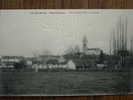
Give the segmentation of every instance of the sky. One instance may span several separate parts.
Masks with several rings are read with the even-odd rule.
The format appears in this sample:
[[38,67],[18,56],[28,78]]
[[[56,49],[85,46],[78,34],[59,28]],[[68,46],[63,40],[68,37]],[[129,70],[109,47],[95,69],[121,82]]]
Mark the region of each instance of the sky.
[[116,28],[116,24],[117,24],[120,17],[121,16],[127,16],[128,22],[128,39],[129,37],[129,40],[133,33],[133,11],[129,10],[115,10],[117,11],[111,10],[79,10],[26,10],[28,11],[22,10],[3,10],[5,11],[0,11],[0,55],[8,55],[13,56],[11,55],[20,56],[31,56],[34,54],[42,54],[46,51],[50,51],[51,53],[56,55],[59,54],[59,55],[64,53],[69,47],[73,47],[77,44],[81,49],[82,47],[82,40],[84,36],[86,36],[88,40],[88,48],[101,48],[104,52],[108,53],[109,51],[109,45],[110,35],[113,29]]

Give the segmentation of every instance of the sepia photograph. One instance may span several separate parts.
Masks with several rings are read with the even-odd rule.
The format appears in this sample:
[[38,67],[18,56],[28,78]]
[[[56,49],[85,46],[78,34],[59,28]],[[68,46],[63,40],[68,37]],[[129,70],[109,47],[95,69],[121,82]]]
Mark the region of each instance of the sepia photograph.
[[71,10],[73,9],[65,10],[55,10],[49,9],[51,10],[0,10],[0,96],[80,96],[101,95],[124,94],[128,94],[133,93],[133,10],[100,10],[96,9],[92,10]]

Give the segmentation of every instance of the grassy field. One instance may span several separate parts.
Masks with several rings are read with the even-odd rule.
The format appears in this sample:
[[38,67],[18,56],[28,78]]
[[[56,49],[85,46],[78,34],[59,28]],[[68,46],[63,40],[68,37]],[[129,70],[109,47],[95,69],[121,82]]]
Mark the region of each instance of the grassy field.
[[1,71],[0,74],[0,95],[61,95],[66,94],[66,95],[91,94],[95,94],[100,93],[98,94],[113,93],[126,93],[128,92],[130,87],[129,83],[129,77],[127,72],[23,72],[15,72],[5,71]]

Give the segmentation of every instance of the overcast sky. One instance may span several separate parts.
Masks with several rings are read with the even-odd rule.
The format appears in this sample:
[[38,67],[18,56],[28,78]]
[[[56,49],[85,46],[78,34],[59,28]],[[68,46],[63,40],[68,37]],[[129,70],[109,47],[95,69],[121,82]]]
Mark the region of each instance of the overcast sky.
[[[108,52],[109,50],[109,44],[110,34],[113,28],[115,28],[117,23],[120,16],[127,16],[128,20],[128,35],[129,33],[128,39],[133,33],[133,11],[116,11],[118,12],[110,10],[106,11],[98,11],[98,13],[80,14],[69,14],[71,13],[63,14],[36,14],[32,13],[31,15],[31,10],[25,11],[20,10],[22,11],[1,11],[0,14],[0,55],[13,55],[32,56],[34,52],[38,53],[42,53],[44,51],[49,50],[54,54],[62,54],[65,50],[71,46],[80,45],[78,46],[82,47],[82,40],[83,36],[86,36],[88,40],[88,48],[100,48],[104,50],[104,52]],[[37,13],[41,10],[36,10]],[[40,11],[45,12],[45,9]]]

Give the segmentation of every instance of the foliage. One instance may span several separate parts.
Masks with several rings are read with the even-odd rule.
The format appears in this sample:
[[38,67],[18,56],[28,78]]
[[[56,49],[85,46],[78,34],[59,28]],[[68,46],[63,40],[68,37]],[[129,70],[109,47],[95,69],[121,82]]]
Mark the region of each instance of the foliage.
[[14,68],[17,69],[22,69],[27,67],[26,62],[25,60],[21,60],[21,61],[14,64]]

